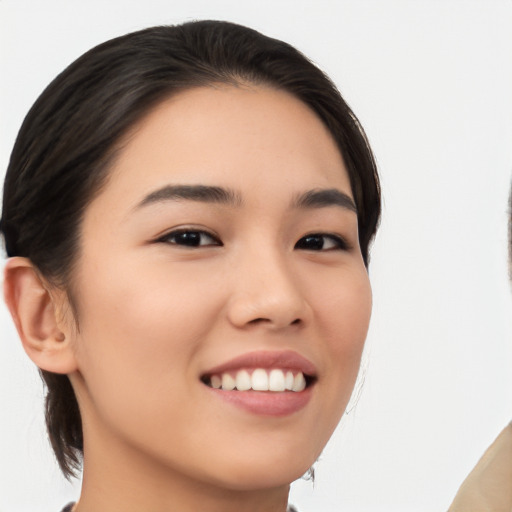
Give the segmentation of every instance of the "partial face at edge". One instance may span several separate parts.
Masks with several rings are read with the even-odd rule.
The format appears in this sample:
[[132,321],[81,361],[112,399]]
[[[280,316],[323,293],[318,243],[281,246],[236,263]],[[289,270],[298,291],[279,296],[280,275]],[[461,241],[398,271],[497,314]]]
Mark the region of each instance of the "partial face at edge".
[[[285,92],[262,88],[223,87],[188,90],[159,105],[135,130],[115,163],[109,183],[87,209],[82,228],[82,251],[78,261],[75,285],[81,327],[73,340],[79,372],[71,376],[86,423],[86,447],[108,442],[109,449],[102,454],[113,462],[129,453],[170,473],[226,487],[246,489],[287,484],[301,475],[317,458],[342,415],[355,383],[371,311],[371,290],[358,243],[357,216],[351,207],[352,192],[343,160],[327,129],[309,108]],[[270,373],[271,368],[309,375],[307,390],[275,392],[269,400],[253,391],[227,391],[210,388],[213,379],[245,370],[251,375],[256,367]]]

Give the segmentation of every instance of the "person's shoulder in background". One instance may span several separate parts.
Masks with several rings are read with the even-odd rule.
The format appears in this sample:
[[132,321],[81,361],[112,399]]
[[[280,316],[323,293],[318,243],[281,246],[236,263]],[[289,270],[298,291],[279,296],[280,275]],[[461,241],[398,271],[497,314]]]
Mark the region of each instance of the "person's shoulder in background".
[[480,459],[475,467],[462,484],[448,512],[512,512],[512,421],[501,433]]

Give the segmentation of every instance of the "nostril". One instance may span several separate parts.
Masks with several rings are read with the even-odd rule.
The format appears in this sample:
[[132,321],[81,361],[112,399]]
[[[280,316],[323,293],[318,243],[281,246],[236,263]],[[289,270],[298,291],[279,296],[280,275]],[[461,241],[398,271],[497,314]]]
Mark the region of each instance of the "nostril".
[[256,318],[248,322],[250,324],[256,324],[264,322],[268,322],[271,320],[264,318],[260,317],[262,318]]
[[[248,324],[255,325],[261,323],[272,322],[272,320],[267,318],[259,317],[260,318],[256,318],[249,321]],[[297,325],[301,323],[301,319],[299,318],[294,319],[289,325]]]

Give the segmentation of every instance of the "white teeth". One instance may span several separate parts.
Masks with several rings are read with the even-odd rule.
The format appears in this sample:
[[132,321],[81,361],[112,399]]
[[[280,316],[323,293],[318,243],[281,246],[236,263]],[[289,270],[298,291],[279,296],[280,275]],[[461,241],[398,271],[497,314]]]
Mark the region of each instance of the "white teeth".
[[222,389],[225,390],[231,390],[235,389],[235,380],[230,374],[226,373],[222,375]]
[[269,379],[266,371],[262,369],[257,369],[253,371],[251,378],[252,384],[252,389],[258,391],[269,391]]
[[294,377],[292,372],[291,371],[287,371],[285,381],[285,386],[286,390],[291,390],[293,389]]
[[251,389],[252,385],[252,382],[250,374],[245,370],[240,370],[242,371],[237,372],[236,379],[236,389],[241,391],[245,391]]
[[230,391],[234,390],[243,391],[249,390],[279,392],[289,391],[298,392],[303,391],[306,387],[306,380],[302,371],[295,374],[290,370],[286,371],[279,369],[266,370],[259,368],[253,370],[252,374],[247,370],[239,370],[235,375],[228,373],[224,373],[220,375],[212,375],[210,379],[210,384],[212,388]]
[[217,389],[221,388],[222,384],[222,379],[218,376],[217,375],[213,375],[211,378],[211,386],[216,389]]
[[286,388],[285,383],[285,377],[283,371],[279,369],[272,369],[269,375],[269,382],[268,386],[270,391],[278,392],[285,391]]
[[294,382],[293,384],[292,391],[297,392],[304,390],[306,386],[306,382],[304,376],[300,371],[294,378]]

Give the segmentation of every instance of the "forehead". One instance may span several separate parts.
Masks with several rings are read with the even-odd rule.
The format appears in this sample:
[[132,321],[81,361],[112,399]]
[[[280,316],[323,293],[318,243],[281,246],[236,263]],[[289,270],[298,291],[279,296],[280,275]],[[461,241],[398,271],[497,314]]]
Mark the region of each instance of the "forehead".
[[152,188],[164,186],[169,182],[220,185],[225,185],[231,188],[243,188],[250,184],[259,191],[286,187],[292,193],[301,192],[304,187],[339,187],[351,195],[348,177],[341,154],[331,134],[314,112],[302,102],[287,92],[265,87],[220,85],[196,88],[182,92],[160,103],[127,136],[112,169],[108,188],[115,188],[119,194],[129,200],[151,192]]

